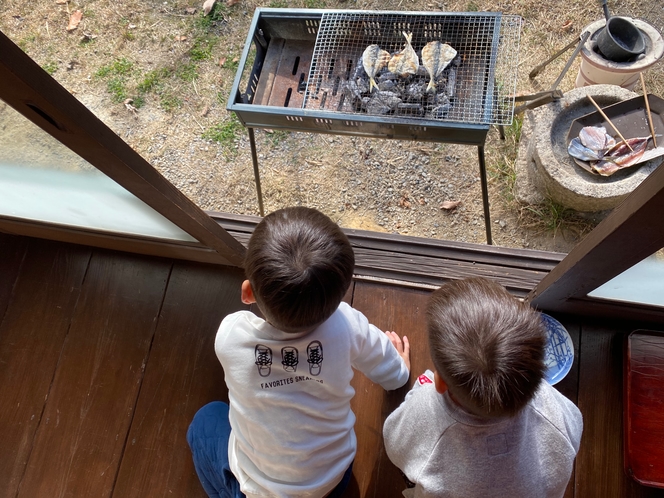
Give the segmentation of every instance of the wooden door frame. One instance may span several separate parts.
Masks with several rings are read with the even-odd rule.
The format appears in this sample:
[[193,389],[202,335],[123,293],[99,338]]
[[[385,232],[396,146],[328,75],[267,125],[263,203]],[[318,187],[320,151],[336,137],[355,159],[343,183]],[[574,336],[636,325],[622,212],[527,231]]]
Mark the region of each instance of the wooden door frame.
[[125,237],[121,234],[106,235],[87,230],[15,219],[0,216],[0,229],[11,233],[63,240],[85,244],[169,257],[179,254],[182,258],[191,252],[191,259],[242,267],[245,247],[209,217],[134,150],[0,31],[0,99],[101,171],[131,193],[200,242],[200,245]]
[[664,169],[661,165],[653,172],[549,273],[543,278],[525,299],[535,308],[585,315],[615,317],[664,323],[664,309],[653,306],[618,302],[606,299],[590,298],[587,294],[634,265],[664,247]]

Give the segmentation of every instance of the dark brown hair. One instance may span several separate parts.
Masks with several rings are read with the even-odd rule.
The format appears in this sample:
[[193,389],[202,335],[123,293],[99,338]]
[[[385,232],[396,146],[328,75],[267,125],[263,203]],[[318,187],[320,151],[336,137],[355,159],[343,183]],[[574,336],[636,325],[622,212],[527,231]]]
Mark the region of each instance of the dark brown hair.
[[245,264],[245,271],[258,305],[268,322],[286,332],[296,332],[312,329],[330,317],[337,308],[351,283],[354,267],[354,253],[349,241],[339,226],[324,214],[314,209],[303,207],[289,207],[274,212],[266,216],[256,227],[249,241]]
[[515,414],[531,400],[543,377],[545,331],[539,314],[513,296],[500,284],[484,278],[472,278],[448,283],[442,286],[431,295],[426,311],[431,356],[436,369],[448,386],[451,394],[466,408],[478,415],[493,417]]

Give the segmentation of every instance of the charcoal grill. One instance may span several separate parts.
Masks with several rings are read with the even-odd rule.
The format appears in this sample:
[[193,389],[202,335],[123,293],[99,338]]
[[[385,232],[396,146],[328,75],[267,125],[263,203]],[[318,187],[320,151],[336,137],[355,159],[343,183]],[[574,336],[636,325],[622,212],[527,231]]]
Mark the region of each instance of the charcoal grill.
[[[503,126],[512,122],[514,107],[514,96],[521,17],[493,13],[407,12],[257,8],[255,12],[227,106],[248,129],[260,212],[264,214],[254,133],[253,128],[267,128],[357,136],[452,143],[477,146],[484,208],[487,243],[492,244],[484,154],[484,145],[490,125]],[[457,51],[457,56],[436,80],[436,90],[426,91],[430,76],[421,68],[416,74],[398,78],[385,68],[376,77],[379,88],[369,92],[368,77],[362,67],[362,53],[368,45],[376,44],[392,54],[403,50],[406,34],[412,34],[412,46],[421,59],[421,49],[430,41],[439,41],[449,44]]]

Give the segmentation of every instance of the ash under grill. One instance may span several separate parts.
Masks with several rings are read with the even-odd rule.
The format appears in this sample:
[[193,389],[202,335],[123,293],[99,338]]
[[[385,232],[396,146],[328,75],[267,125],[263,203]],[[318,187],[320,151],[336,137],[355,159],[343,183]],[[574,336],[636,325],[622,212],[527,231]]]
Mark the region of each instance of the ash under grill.
[[[520,18],[493,14],[374,13],[336,11],[323,13],[316,40],[303,105],[307,109],[380,116],[400,116],[445,121],[484,124],[503,124],[512,118],[513,102],[505,91],[513,91],[516,83],[516,60]],[[415,74],[394,74],[385,66],[374,77],[379,88],[370,89],[369,77],[363,65],[363,52],[369,45],[377,45],[392,56],[402,51],[406,44],[406,35],[412,37],[411,44],[418,57],[419,68]],[[458,53],[435,80],[435,88],[429,88],[430,76],[424,66],[423,46],[436,41],[448,44]]]

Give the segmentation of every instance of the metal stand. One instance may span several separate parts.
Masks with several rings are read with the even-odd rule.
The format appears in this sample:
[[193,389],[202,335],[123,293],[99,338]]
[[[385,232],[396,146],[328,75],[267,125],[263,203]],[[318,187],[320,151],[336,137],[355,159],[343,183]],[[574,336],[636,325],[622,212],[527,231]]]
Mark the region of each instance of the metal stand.
[[250,127],[246,129],[248,129],[251,151],[257,195],[258,199],[260,217],[264,217],[264,211],[262,193],[258,163],[257,152],[255,140],[254,129]]
[[[488,192],[488,187],[486,173],[486,169],[483,145],[478,145],[478,157],[479,163],[482,195],[485,223],[486,239],[488,245],[493,245],[492,239]],[[263,202],[256,146],[254,132],[254,128],[248,127],[249,138],[257,193],[260,215],[264,216]]]
[[488,192],[488,187],[486,175],[486,170],[484,152],[484,146],[478,146],[478,158],[480,170],[480,174],[482,194],[484,212],[486,237],[488,245],[493,245],[492,239]]

